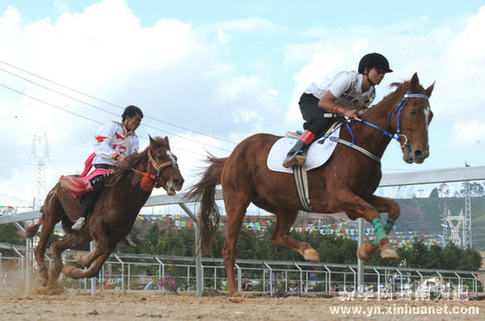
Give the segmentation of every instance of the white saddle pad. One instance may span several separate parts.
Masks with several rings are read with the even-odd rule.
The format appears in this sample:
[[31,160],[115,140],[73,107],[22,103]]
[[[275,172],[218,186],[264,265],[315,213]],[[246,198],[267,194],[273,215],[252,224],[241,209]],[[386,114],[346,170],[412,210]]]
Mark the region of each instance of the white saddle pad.
[[[267,165],[270,170],[280,172],[289,173],[293,173],[292,168],[286,168],[282,166],[282,164],[289,150],[293,147],[297,140],[298,139],[287,137],[283,137],[274,143],[269,153],[267,160]],[[330,158],[337,144],[336,142],[326,139],[323,144],[320,144],[316,141],[310,145],[310,147],[307,153],[306,162],[306,169],[307,171],[321,166]],[[330,135],[332,136],[339,137],[340,129],[339,127]]]

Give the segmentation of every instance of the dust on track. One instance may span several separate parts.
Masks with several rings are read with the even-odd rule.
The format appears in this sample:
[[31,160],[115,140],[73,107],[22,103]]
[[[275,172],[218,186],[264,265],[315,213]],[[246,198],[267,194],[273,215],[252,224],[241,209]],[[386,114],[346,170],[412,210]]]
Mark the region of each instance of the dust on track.
[[[156,319],[173,320],[290,320],[366,320],[480,320],[485,319],[485,300],[477,301],[428,301],[394,300],[390,301],[364,300],[345,301],[340,298],[305,298],[295,297],[277,298],[246,296],[236,297],[220,296],[198,297],[193,294],[165,294],[160,292],[103,290],[98,291],[95,297],[84,291],[66,289],[62,294],[56,295],[34,294],[19,294],[19,289],[9,290],[0,290],[0,320],[47,320],[51,321],[62,320],[152,320]],[[392,307],[405,305],[412,307],[447,307],[451,311],[454,307],[461,308],[478,307],[481,313],[477,315],[454,314],[386,315],[382,314],[373,316],[350,314],[332,314],[330,309],[337,307],[362,307],[364,312],[377,307],[383,311]]]

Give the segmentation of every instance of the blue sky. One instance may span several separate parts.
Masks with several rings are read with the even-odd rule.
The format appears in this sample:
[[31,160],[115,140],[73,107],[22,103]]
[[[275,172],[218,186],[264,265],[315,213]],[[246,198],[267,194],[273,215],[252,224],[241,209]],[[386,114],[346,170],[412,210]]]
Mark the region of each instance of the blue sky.
[[[49,143],[49,158],[45,170],[45,189],[50,188],[61,174],[80,172],[84,160],[92,149],[92,138],[99,125],[117,118],[123,106],[137,104],[148,114],[139,130],[142,147],[147,145],[146,136],[168,135],[190,185],[202,164],[201,160],[207,151],[219,156],[227,156],[237,142],[254,133],[267,132],[280,135],[289,130],[299,129],[302,123],[297,104],[298,96],[310,82],[323,80],[342,70],[355,70],[359,59],[364,53],[376,51],[385,54],[395,72],[388,75],[378,89],[377,101],[390,92],[390,82],[407,80],[417,71],[425,88],[436,80],[435,90],[430,101],[435,116],[430,128],[430,157],[421,165],[409,165],[403,162],[398,145],[391,143],[384,157],[382,165],[384,173],[390,173],[464,166],[465,160],[473,166],[485,165],[485,134],[483,130],[485,98],[483,87],[485,71],[485,45],[481,34],[485,27],[485,1],[442,2],[438,1],[408,1],[397,4],[387,1],[342,1],[327,3],[319,1],[147,1],[106,0],[102,1],[0,1],[0,43],[5,44],[0,52],[0,85],[0,96],[4,116],[1,122],[2,149],[6,155],[0,161],[0,202],[29,202],[35,193],[35,168],[30,161],[33,135],[46,135]],[[59,84],[104,100],[104,102],[68,89]]]

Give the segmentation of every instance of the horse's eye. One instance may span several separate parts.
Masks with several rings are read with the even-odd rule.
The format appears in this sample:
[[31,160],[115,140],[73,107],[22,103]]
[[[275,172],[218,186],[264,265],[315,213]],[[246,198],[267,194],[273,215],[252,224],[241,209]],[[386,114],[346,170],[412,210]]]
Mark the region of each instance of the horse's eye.
[[415,114],[416,116],[416,111],[417,110],[414,109],[410,110],[410,114],[414,116]]

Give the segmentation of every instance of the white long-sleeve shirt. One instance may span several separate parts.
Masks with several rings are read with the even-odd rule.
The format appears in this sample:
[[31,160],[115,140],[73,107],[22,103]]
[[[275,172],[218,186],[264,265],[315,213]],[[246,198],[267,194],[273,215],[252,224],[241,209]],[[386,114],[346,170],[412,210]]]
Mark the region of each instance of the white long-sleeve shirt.
[[339,73],[329,82],[325,82],[318,84],[313,82],[305,91],[305,93],[311,94],[320,100],[328,90],[336,97],[335,102],[345,108],[350,109],[354,108],[360,104],[364,104],[368,107],[371,104],[375,97],[375,90],[372,85],[366,92],[362,92],[361,86],[362,86],[363,75],[353,71],[344,71]]
[[139,145],[138,138],[135,132],[129,132],[121,122],[113,121],[99,129],[95,137],[96,141],[94,148],[96,155],[93,161],[93,165],[100,164],[114,165],[118,156],[126,156],[138,151]]

